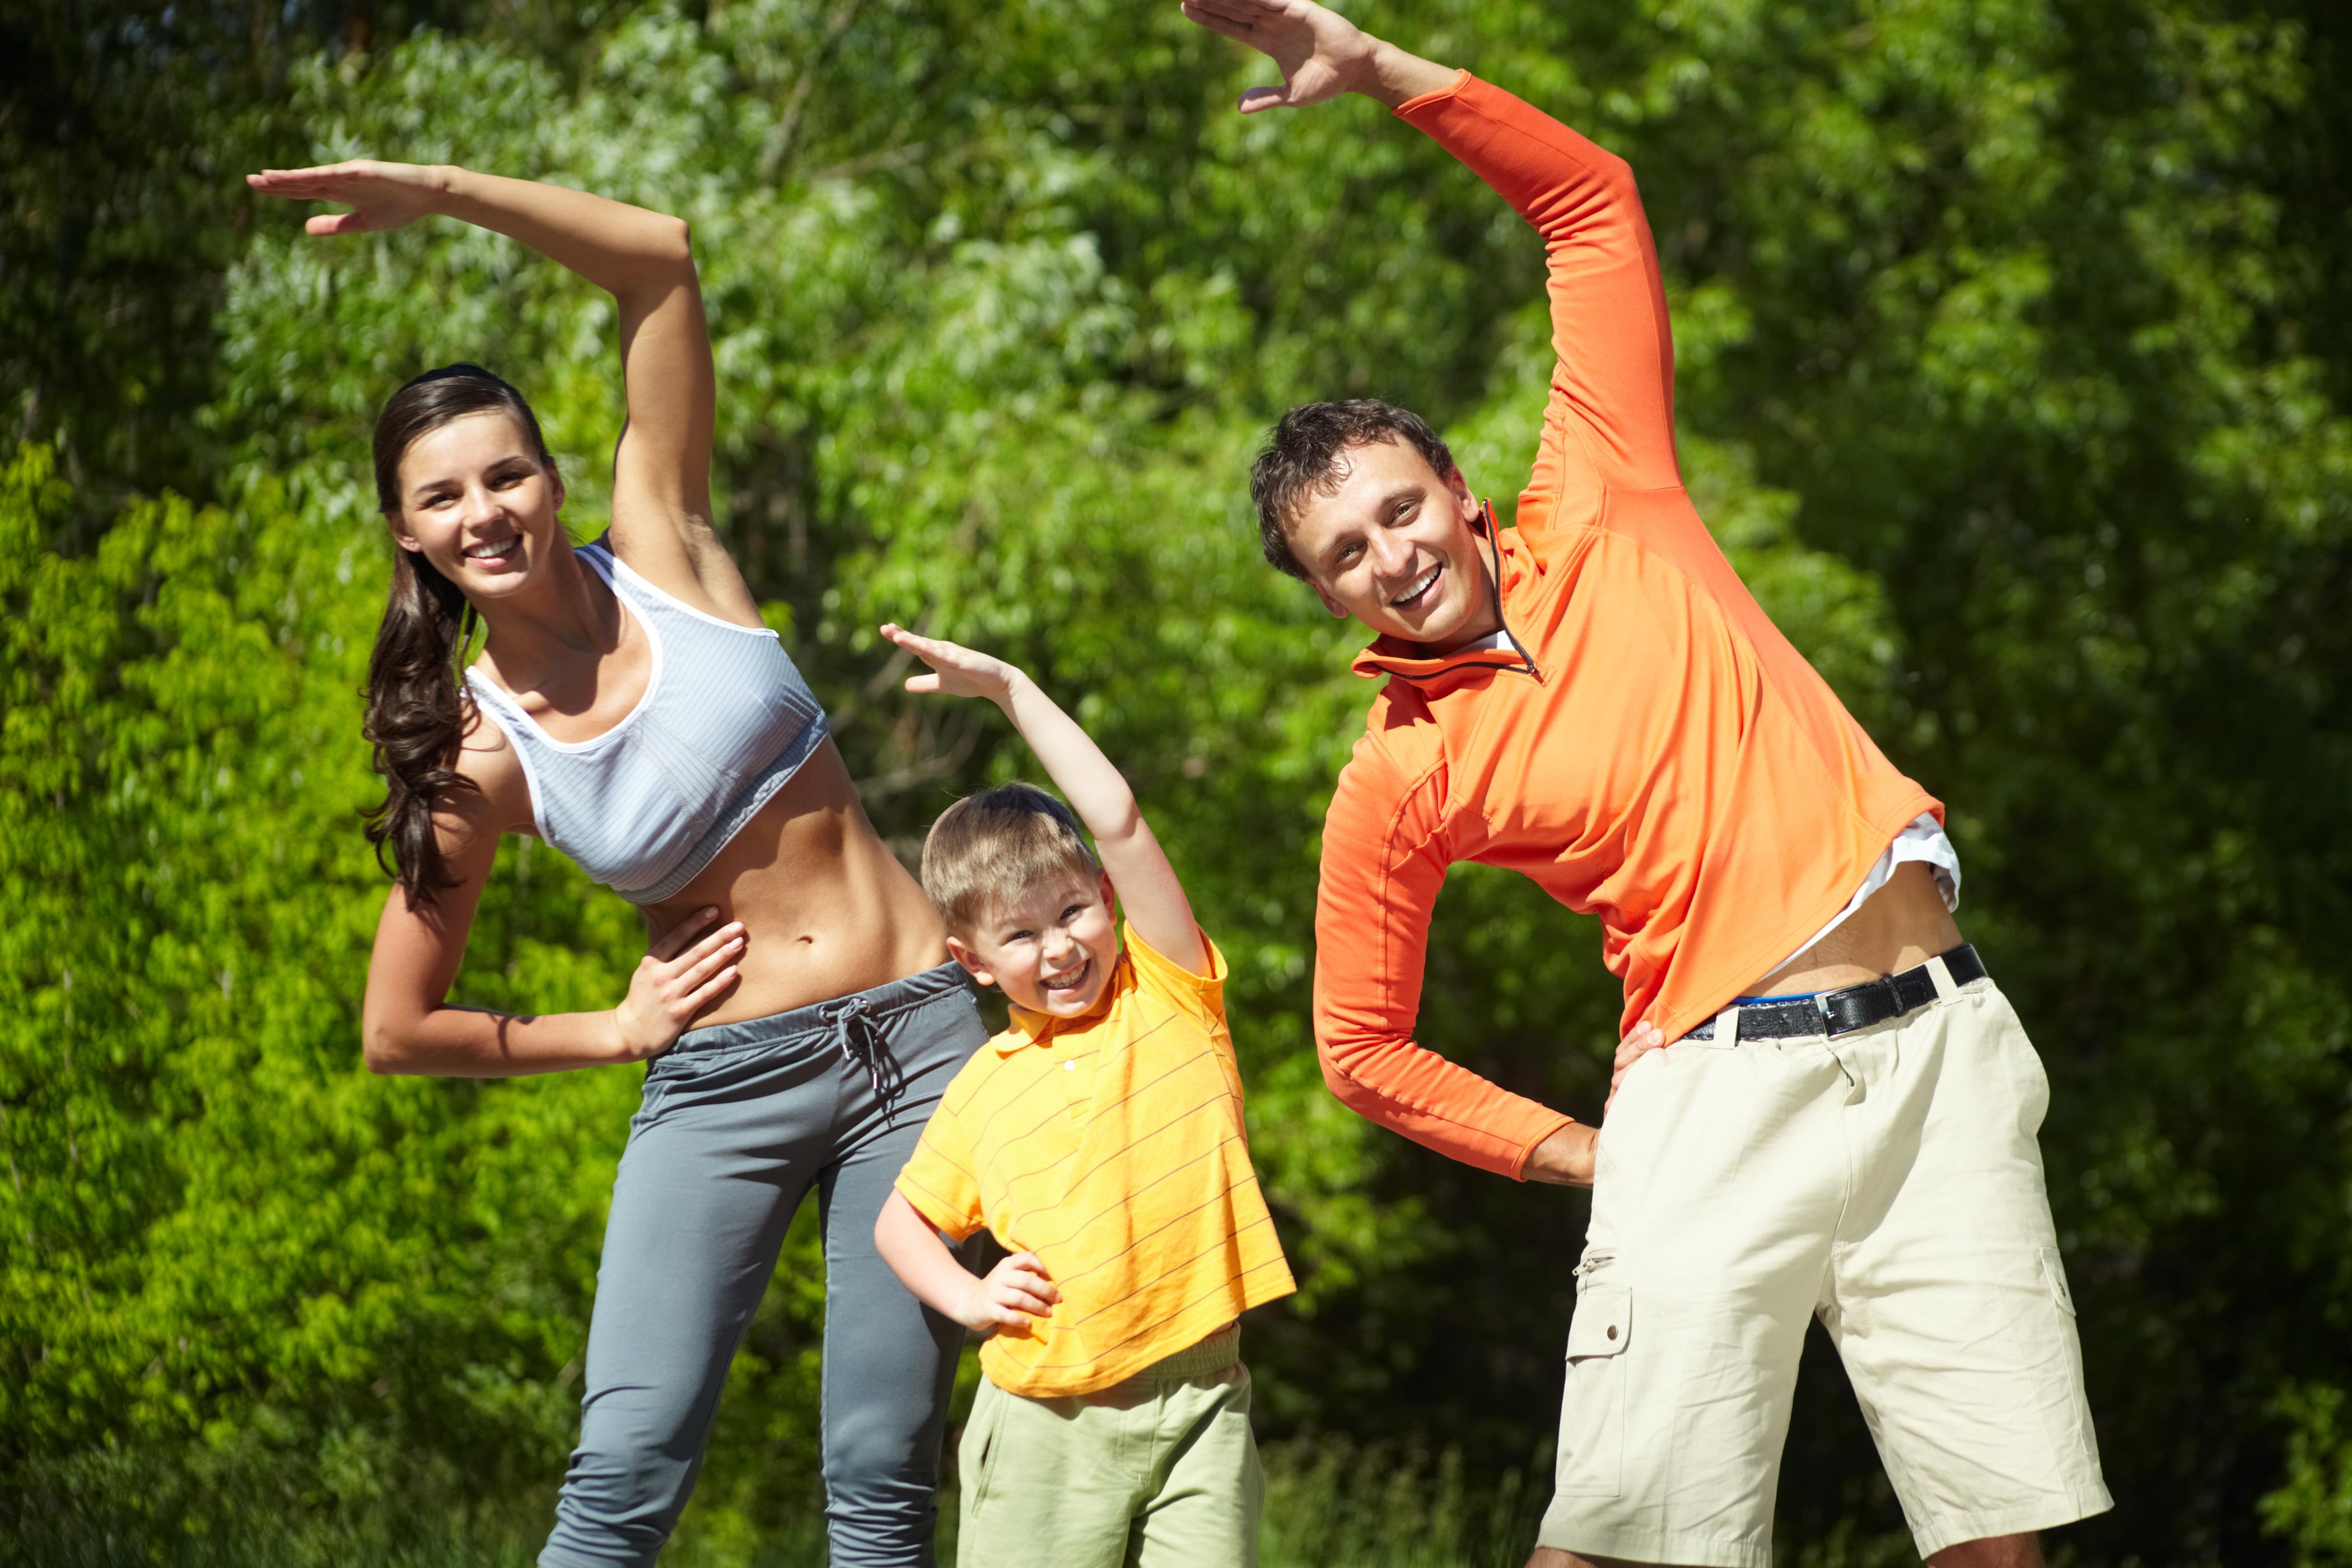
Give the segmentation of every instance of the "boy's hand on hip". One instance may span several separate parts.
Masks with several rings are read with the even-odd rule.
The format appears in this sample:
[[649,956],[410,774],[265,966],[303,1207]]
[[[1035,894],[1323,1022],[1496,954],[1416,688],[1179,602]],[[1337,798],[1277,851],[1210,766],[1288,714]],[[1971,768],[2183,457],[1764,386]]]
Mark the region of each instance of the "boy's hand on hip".
[[1520,1173],[1526,1181],[1590,1188],[1593,1184],[1597,1130],[1583,1123],[1570,1123],[1539,1143],[1528,1156]]
[[998,1331],[1024,1336],[1033,1327],[1033,1319],[1050,1317],[1053,1306],[1062,1299],[1041,1261],[1034,1253],[1023,1252],[1005,1258],[983,1279],[975,1280],[953,1317],[964,1327],[977,1331]]

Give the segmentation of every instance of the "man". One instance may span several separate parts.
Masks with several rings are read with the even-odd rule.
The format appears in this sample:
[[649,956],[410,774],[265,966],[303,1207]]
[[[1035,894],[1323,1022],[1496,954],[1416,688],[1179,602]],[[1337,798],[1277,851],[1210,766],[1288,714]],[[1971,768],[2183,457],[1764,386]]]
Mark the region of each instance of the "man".
[[[1355,668],[1386,681],[1328,810],[1318,921],[1317,1033],[1328,1082],[1359,1111],[1458,1160],[1515,1177],[1596,1187],[1570,1342],[1556,1488],[1533,1563],[1768,1564],[1773,1496],[1805,1319],[1817,1313],[1837,1344],[1924,1557],[1939,1565],[2038,1565],[2036,1531],[2107,1509],[2036,1142],[2048,1084],[2017,1020],[1951,920],[1959,875],[1936,800],[1892,766],[1740,584],[1690,505],[1674,454],[1671,332],[1652,240],[1624,163],[1496,88],[1406,54],[1307,0],[1183,0],[1188,17],[1273,57],[1286,83],[1244,95],[1244,113],[1364,92],[1437,140],[1521,212],[1545,239],[1557,363],[1540,448],[1513,529],[1501,529],[1421,419],[1373,401],[1309,405],[1285,415],[1252,475],[1267,557],[1377,636]],[[1604,1133],[1502,1089],[1412,1043],[1428,920],[1449,863],[1510,866],[1603,923],[1605,962],[1623,981],[1632,1055]]]

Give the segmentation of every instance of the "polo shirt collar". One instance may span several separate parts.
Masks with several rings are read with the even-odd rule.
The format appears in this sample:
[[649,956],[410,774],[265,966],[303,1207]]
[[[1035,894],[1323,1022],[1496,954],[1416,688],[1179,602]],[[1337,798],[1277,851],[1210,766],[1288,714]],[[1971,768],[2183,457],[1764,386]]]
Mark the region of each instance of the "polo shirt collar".
[[1000,1056],[1008,1057],[1031,1045],[1045,1045],[1057,1033],[1095,1023],[1107,1013],[1121,982],[1119,969],[1128,960],[1123,946],[1110,978],[1087,1012],[1065,1017],[1033,1011],[1013,1004],[1010,1008],[1011,1027],[997,1037],[992,1045]]

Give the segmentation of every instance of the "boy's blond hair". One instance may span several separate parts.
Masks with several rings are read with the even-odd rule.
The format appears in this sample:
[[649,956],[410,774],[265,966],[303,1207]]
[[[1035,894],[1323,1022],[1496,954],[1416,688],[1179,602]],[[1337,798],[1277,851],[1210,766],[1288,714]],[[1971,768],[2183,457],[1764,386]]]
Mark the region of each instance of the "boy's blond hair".
[[1025,783],[1012,783],[960,799],[938,818],[926,839],[921,863],[920,883],[955,935],[968,938],[980,922],[1043,880],[1064,876],[1095,877],[1100,868],[1069,808],[1048,792]]

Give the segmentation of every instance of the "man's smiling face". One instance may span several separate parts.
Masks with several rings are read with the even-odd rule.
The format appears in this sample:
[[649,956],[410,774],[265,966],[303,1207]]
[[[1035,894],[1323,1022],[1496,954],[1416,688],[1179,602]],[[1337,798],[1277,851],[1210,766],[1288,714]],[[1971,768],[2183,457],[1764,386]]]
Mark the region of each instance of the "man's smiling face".
[[1321,601],[1336,616],[1350,616],[1380,634],[1446,653],[1500,630],[1486,558],[1474,526],[1482,512],[1457,468],[1440,477],[1416,448],[1402,441],[1371,441],[1349,447],[1338,455],[1328,494],[1311,489],[1301,496],[1286,529],[1289,544]]

